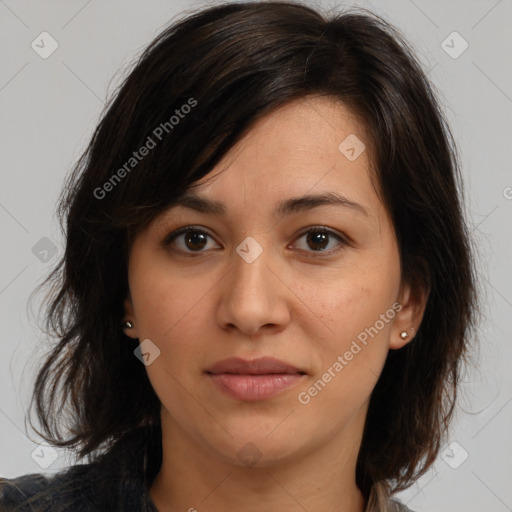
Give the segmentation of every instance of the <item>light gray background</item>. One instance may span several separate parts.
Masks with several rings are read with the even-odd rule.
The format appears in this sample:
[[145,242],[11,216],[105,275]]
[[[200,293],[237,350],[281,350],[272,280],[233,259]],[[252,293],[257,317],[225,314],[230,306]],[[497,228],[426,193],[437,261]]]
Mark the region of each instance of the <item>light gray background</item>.
[[[0,214],[1,237],[0,308],[1,313],[0,404],[0,475],[11,477],[30,472],[54,472],[68,463],[66,452],[38,446],[38,439],[26,431],[24,420],[34,373],[46,341],[26,308],[29,295],[62,253],[63,241],[53,212],[64,178],[86,144],[102,110],[106,95],[119,81],[121,71],[173,16],[207,4],[203,1],[28,1],[0,0],[1,69],[0,74],[1,163]],[[358,5],[373,9],[398,27],[411,42],[439,92],[461,152],[466,185],[468,218],[479,249],[479,273],[483,288],[484,316],[479,332],[480,349],[476,368],[467,372],[450,441],[456,443],[417,484],[398,496],[418,512],[451,512],[512,511],[512,343],[512,278],[511,265],[512,175],[511,168],[512,80],[511,61],[512,37],[512,4],[511,0],[436,1],[416,0],[388,0],[377,2],[309,2],[321,6]],[[46,30],[58,43],[58,50],[44,60],[30,46]],[[470,47],[455,59],[444,50],[459,52],[463,41],[454,36],[444,40],[456,30]]]

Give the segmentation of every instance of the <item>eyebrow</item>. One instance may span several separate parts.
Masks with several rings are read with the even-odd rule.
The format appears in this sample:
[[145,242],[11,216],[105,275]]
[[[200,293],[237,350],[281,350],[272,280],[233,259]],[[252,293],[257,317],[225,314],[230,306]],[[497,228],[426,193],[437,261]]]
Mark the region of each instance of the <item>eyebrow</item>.
[[[296,213],[307,211],[320,206],[330,205],[347,208],[362,214],[368,217],[368,211],[361,205],[337,193],[330,192],[319,194],[310,194],[298,197],[294,197],[281,201],[276,208],[275,213],[276,217],[282,217]],[[201,197],[195,194],[187,193],[174,201],[170,208],[179,206],[194,210],[203,213],[207,213],[219,215],[226,215],[227,209],[223,203],[213,200]]]

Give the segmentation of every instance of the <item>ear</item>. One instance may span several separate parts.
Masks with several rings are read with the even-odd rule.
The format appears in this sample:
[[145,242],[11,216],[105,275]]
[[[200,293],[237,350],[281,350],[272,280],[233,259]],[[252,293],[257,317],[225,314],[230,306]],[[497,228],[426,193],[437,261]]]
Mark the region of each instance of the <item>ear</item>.
[[[135,339],[139,338],[137,322],[136,322],[133,305],[130,294],[129,293],[124,302],[124,306],[123,329],[124,333],[131,338]],[[134,325],[130,328],[124,326],[124,322],[129,321]]]
[[389,349],[399,349],[413,340],[420,326],[425,310],[428,298],[429,291],[419,285],[414,286],[409,284],[402,286],[400,294],[397,302],[401,305],[401,309],[396,313],[392,328]]

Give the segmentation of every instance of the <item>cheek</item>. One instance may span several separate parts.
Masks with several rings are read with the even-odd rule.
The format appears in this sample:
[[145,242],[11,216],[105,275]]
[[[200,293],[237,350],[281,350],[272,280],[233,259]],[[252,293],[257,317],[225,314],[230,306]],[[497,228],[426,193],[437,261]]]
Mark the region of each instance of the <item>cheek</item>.
[[389,260],[385,265],[362,264],[359,268],[352,268],[330,280],[328,286],[320,286],[302,287],[301,292],[304,297],[304,301],[310,304],[319,317],[325,324],[326,330],[337,337],[341,334],[345,337],[356,336],[361,330],[372,325],[394,304],[399,290],[399,267]]
[[[334,284],[311,291],[310,304],[316,304],[315,309],[323,325],[322,332],[327,334],[320,339],[322,366],[321,372],[333,365],[341,355],[343,359],[343,373],[346,379],[355,380],[368,377],[368,382],[374,382],[384,363],[389,349],[390,334],[396,312],[393,308],[398,294],[400,281],[400,268],[397,254],[392,247],[384,257],[377,258],[370,254],[357,265],[352,266],[340,275]],[[314,332],[310,330],[309,335],[314,336]],[[303,293],[307,293],[305,287]]]
[[215,283],[219,281],[218,275],[204,270],[200,273],[186,270],[170,265],[167,256],[148,251],[142,240],[141,246],[133,247],[129,270],[130,287],[140,341],[148,338],[159,348],[160,354],[154,363],[147,367],[148,375],[155,385],[157,392],[159,388],[168,386],[172,381],[169,376],[174,377],[184,384],[203,368],[207,357],[213,331],[215,316],[214,306],[211,297],[215,290]]
[[165,256],[152,254],[150,250],[142,250],[145,241],[141,241],[140,247],[133,247],[129,269],[130,289],[140,336],[164,342],[185,327],[189,329],[195,325],[194,316],[198,314],[198,306],[209,287],[203,283],[202,289],[197,289],[201,284],[185,272],[176,272],[167,262]]
[[149,281],[138,297],[138,302],[135,304],[141,339],[149,338],[158,346],[161,352],[160,362],[164,362],[166,367],[175,372],[183,368],[193,360],[197,363],[197,357],[203,347],[197,345],[200,341],[207,344],[209,340],[204,334],[212,331],[208,327],[211,323],[213,312],[204,297],[200,297],[190,289],[181,292],[177,292],[176,284],[172,287],[165,286],[165,281],[159,280],[152,287]]
[[[336,418],[338,422],[347,421],[351,414],[360,409],[368,401],[382,371],[389,349],[389,336],[395,312],[391,292],[380,293],[371,287],[363,286],[360,278],[352,288],[346,280],[344,290],[332,294],[331,300],[322,300],[317,303],[323,317],[329,319],[329,336],[316,343],[316,349],[319,359],[314,374],[305,387],[300,390],[299,403],[310,406],[311,417],[324,417],[327,411],[337,410]],[[314,335],[310,331],[309,338]]]
[[194,329],[203,322],[198,315],[204,314],[204,308],[195,307],[199,299],[193,292],[194,286],[185,286],[185,278],[172,275],[155,257],[149,259],[148,254],[133,248],[129,269],[130,289],[135,315],[138,336],[140,341],[148,339],[159,349],[158,355],[150,365],[145,367],[153,387],[161,400],[165,402],[165,397],[178,395],[178,384],[183,381],[182,371],[186,366],[190,367],[192,359],[197,357],[197,349],[193,340],[200,339]]
[[201,359],[207,352],[205,346],[209,341],[205,333],[212,331],[207,328],[213,317],[213,313],[203,294],[198,294],[198,283],[193,280],[162,273],[156,264],[144,270],[143,278],[133,281],[133,299],[139,331],[140,339],[150,339],[160,350],[159,356],[146,369],[153,388],[166,408],[176,414],[176,409],[190,407],[190,397],[184,390],[193,389],[194,382],[204,365]]

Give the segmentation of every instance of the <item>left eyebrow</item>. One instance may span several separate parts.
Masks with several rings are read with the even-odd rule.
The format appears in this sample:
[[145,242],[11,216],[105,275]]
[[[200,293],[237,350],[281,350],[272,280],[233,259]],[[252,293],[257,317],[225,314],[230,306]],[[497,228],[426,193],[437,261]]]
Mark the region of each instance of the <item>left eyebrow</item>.
[[367,210],[361,205],[337,193],[322,193],[324,194],[308,195],[287,199],[281,202],[276,209],[276,215],[280,217],[309,210],[320,206],[331,205],[349,208],[362,214],[368,216]]
[[[287,199],[280,202],[276,208],[275,215],[281,217],[310,210],[319,206],[332,205],[351,209],[368,217],[368,211],[361,205],[339,194],[330,192],[321,194],[311,194]],[[204,213],[209,213],[219,215],[225,215],[227,211],[226,206],[220,202],[202,197],[196,194],[189,193],[177,199],[171,206],[171,208],[179,206],[183,207]]]

